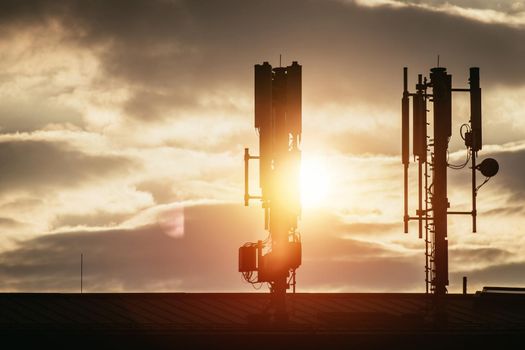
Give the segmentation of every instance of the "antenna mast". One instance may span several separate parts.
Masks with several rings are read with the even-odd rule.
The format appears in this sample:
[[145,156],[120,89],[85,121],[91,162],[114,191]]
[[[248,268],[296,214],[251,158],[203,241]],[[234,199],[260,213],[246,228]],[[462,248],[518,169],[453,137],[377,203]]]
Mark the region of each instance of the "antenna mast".
[[[287,320],[286,291],[290,286],[295,293],[295,271],[301,264],[301,239],[296,225],[301,211],[299,184],[301,152],[300,145],[302,128],[301,85],[302,66],[294,61],[291,66],[274,68],[267,62],[255,66],[255,127],[259,132],[259,156],[251,156],[247,147],[244,154],[245,168],[245,189],[244,202],[247,207],[251,199],[260,199],[264,213],[264,227],[269,233],[267,240],[247,243],[239,249],[239,270],[246,281],[253,284],[268,283],[272,298],[272,308],[278,321]],[[249,162],[253,159],[259,159],[259,179],[261,195],[253,196],[249,194]]]
[[[404,168],[404,232],[408,234],[408,224],[410,220],[418,221],[419,238],[423,238],[423,226],[425,230],[425,253],[426,257],[425,276],[426,292],[435,294],[438,298],[446,295],[449,282],[448,271],[448,240],[447,221],[448,215],[472,215],[472,231],[477,232],[476,221],[477,215],[476,198],[479,187],[476,187],[476,169],[489,179],[497,173],[499,167],[495,159],[487,158],[480,165],[476,164],[477,153],[482,147],[481,110],[481,91],[479,83],[479,67],[470,68],[469,88],[452,88],[452,77],[444,67],[439,67],[439,54],[438,56],[438,66],[430,70],[429,82],[419,74],[415,93],[410,93],[407,89],[407,67],[403,71],[402,124],[402,161]],[[460,133],[469,154],[464,164],[456,165],[448,163],[448,146],[452,133],[452,92],[468,92],[470,96],[470,121],[461,126]],[[447,169],[464,169],[471,160],[471,173],[472,211],[450,211],[447,189]],[[412,143],[413,155],[418,165],[418,208],[415,216],[409,216],[408,203],[409,129],[409,96],[413,101],[413,139]],[[427,137],[427,102],[433,103],[433,139]]]

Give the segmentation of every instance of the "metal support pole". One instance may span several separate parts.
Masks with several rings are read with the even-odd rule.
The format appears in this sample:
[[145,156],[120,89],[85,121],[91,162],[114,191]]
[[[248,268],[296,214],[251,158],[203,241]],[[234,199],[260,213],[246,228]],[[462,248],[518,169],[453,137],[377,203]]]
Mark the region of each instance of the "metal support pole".
[[433,177],[434,191],[432,205],[435,226],[434,241],[435,248],[434,252],[435,272],[435,278],[434,282],[435,292],[438,297],[444,296],[447,292],[448,278],[448,252],[447,229],[447,211],[448,207],[447,188],[447,156],[448,142],[451,132],[451,77],[446,72],[446,68],[433,68],[430,75],[434,98],[434,162]]
[[471,180],[472,186],[472,232],[475,233],[477,232],[477,209],[476,202],[477,198],[476,181],[476,155],[477,151],[471,150],[472,154],[472,182]]
[[244,205],[247,206],[249,205],[249,160],[250,158],[249,153],[249,149],[245,147],[244,152],[244,201]]
[[418,164],[418,215],[418,226],[419,238],[421,239],[423,235],[422,231],[423,225],[423,217],[422,219],[423,211],[423,206],[422,181],[422,170],[423,164],[421,160],[422,159],[419,159]]
[[425,286],[426,294],[430,293],[429,292],[429,274],[430,270],[429,257],[429,217],[428,213],[429,209],[429,203],[428,174],[428,162],[425,162],[425,172],[424,174],[425,178],[424,182],[425,194],[425,249]]
[[[301,67],[296,61],[287,67],[273,68],[266,61],[261,65],[255,65],[255,128],[259,130],[259,157],[250,156],[248,148],[245,148],[244,157],[245,192],[244,199],[246,207],[251,199],[261,199],[264,215],[264,227],[269,233],[269,239],[263,243],[258,241],[257,264],[257,282],[270,283],[271,308],[274,312],[274,320],[280,322],[287,321],[286,292],[292,286],[295,293],[295,269],[299,268],[301,257],[300,240],[289,241],[290,235],[295,234],[297,227],[297,219],[300,212],[299,179],[300,152],[299,147],[302,124],[301,89]],[[259,179],[261,196],[252,196],[249,192],[249,159],[259,159]],[[289,284],[290,270],[293,283]],[[251,283],[257,283],[250,279],[246,279]],[[264,245],[265,254],[261,253]],[[299,244],[291,247],[291,243]]]

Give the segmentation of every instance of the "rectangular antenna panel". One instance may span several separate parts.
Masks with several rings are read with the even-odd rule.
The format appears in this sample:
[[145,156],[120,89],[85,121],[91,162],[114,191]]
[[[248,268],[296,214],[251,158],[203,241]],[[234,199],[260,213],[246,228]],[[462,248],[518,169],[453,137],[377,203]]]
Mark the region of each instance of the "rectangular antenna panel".
[[301,90],[302,78],[302,67],[298,63],[294,61],[291,66],[287,66],[286,91],[286,100],[287,106],[286,111],[287,127],[289,132],[293,135],[299,135],[302,131],[302,100],[301,96],[302,92]]
[[255,128],[260,128],[268,125],[271,123],[272,107],[272,67],[266,61],[261,65],[255,65]]
[[259,179],[261,188],[266,188],[270,174],[272,157],[272,139],[273,135],[272,114],[272,67],[266,61],[261,65],[255,65],[255,128],[259,129],[259,150],[260,162],[259,169],[260,175]]
[[424,125],[424,118],[423,103],[424,105],[423,96],[421,93],[417,93],[413,98],[413,153],[414,155],[422,158],[426,152],[426,125]]
[[472,141],[472,147],[473,151],[478,151],[482,149],[482,113],[481,96],[481,92],[479,74],[479,68],[473,66],[470,70],[470,75],[469,79],[470,87],[470,96],[471,118],[471,125],[473,138]]

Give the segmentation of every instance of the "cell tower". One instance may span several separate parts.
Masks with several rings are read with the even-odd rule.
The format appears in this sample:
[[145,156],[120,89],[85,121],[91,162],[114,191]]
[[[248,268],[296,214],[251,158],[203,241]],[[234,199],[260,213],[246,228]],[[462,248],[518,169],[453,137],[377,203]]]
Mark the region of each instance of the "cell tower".
[[[239,249],[239,270],[246,281],[253,284],[268,283],[271,292],[272,306],[277,320],[287,320],[286,301],[286,291],[291,287],[294,293],[296,270],[301,264],[301,243],[297,223],[300,212],[300,168],[301,154],[300,147],[302,125],[301,90],[301,65],[294,61],[291,66],[274,68],[267,62],[255,66],[255,126],[259,135],[259,156],[252,156],[246,147],[244,156],[245,166],[245,189],[244,202],[247,207],[251,199],[260,199],[264,210],[264,227],[269,233],[266,240],[255,243],[247,243]],[[251,159],[259,159],[259,178],[261,193],[258,197],[249,194],[249,163]]]
[[[477,164],[477,154],[482,148],[482,125],[481,92],[479,80],[479,67],[470,68],[469,88],[452,88],[452,77],[443,66],[430,69],[429,81],[419,73],[415,93],[410,93],[407,88],[407,68],[404,67],[404,87],[402,101],[402,162],[404,166],[404,232],[408,234],[408,224],[411,219],[419,223],[419,238],[423,238],[424,230],[426,264],[425,269],[426,291],[442,297],[447,293],[448,280],[448,256],[447,219],[448,215],[472,215],[472,231],[476,233],[476,219],[477,215],[476,200],[478,190],[493,176],[498,172],[499,166],[496,160],[488,158]],[[461,125],[460,133],[467,149],[467,155],[464,163],[457,165],[450,164],[448,158],[448,147],[452,134],[452,92],[468,92],[470,96],[470,122]],[[464,169],[470,161],[472,207],[471,211],[449,211],[450,205],[447,194],[447,169]],[[412,147],[414,159],[417,159],[418,169],[418,208],[415,216],[408,216],[408,180],[410,131],[409,130],[409,97],[413,100],[413,132]],[[431,139],[427,133],[427,102],[433,103],[433,134]],[[486,177],[482,185],[476,186],[476,170]]]

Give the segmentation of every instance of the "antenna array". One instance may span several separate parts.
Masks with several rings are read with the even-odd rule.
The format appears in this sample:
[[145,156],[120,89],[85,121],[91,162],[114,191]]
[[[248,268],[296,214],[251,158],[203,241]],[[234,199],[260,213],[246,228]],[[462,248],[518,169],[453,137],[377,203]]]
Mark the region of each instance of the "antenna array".
[[[479,164],[476,163],[478,153],[482,148],[482,135],[481,90],[479,80],[479,67],[470,68],[469,88],[452,88],[452,77],[444,67],[431,68],[429,79],[423,77],[419,74],[414,94],[408,91],[408,71],[405,66],[403,75],[402,118],[402,161],[404,168],[404,232],[408,234],[408,222],[413,220],[418,222],[419,238],[425,238],[425,277],[426,291],[441,296],[447,294],[448,278],[448,260],[447,219],[448,215],[470,215],[472,219],[472,231],[477,232],[477,218],[476,199],[479,188],[498,172],[499,165],[494,159],[488,158]],[[460,133],[467,149],[467,157],[464,163],[459,165],[449,164],[448,147],[452,132],[452,92],[468,92],[470,96],[470,121],[460,126]],[[471,183],[472,209],[468,211],[449,211],[450,205],[447,194],[447,168],[457,170],[465,168],[471,161]],[[418,166],[418,208],[415,216],[410,216],[408,208],[408,170],[410,162],[410,110],[409,101],[412,97],[412,150]],[[428,135],[427,106],[430,102],[433,106],[433,134],[431,139]],[[476,170],[480,171],[486,178],[481,186],[476,186]]]
[[[266,61],[261,65],[255,65],[255,126],[259,134],[259,156],[250,156],[249,149],[245,148],[245,193],[244,200],[246,207],[251,199],[260,199],[264,210],[264,227],[269,233],[267,240],[247,243],[239,249],[239,270],[246,281],[253,284],[268,283],[272,296],[272,304],[277,319],[283,320],[287,319],[286,302],[286,290],[291,287],[295,293],[296,280],[296,270],[301,264],[301,241],[297,226],[297,221],[301,211],[300,204],[299,182],[301,154],[300,147],[302,127],[301,92],[301,84],[302,67],[295,61],[291,66],[274,68]],[[249,194],[249,161],[254,159],[259,160],[259,180],[261,195],[253,196]]]

